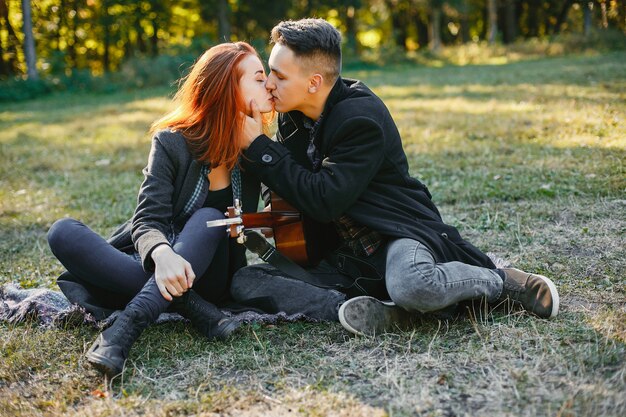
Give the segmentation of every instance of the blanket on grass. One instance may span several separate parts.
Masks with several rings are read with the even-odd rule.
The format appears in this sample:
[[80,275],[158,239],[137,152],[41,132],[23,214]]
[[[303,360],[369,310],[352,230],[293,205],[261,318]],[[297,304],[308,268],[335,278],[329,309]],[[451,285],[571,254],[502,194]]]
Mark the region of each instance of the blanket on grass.
[[[0,321],[15,323],[23,322],[31,320],[44,327],[62,327],[70,325],[86,324],[101,328],[108,326],[115,318],[119,312],[115,312],[105,320],[98,321],[81,307],[75,304],[71,304],[61,292],[45,288],[25,289],[16,284],[9,283],[0,286]],[[291,322],[300,321],[317,322],[320,321],[300,313],[291,315],[281,312],[274,314],[264,314],[254,311],[232,312],[224,309],[224,314],[244,323],[249,323],[253,322],[267,324],[275,324],[281,322]],[[172,321],[185,321],[183,317],[175,313],[162,313],[155,323],[160,323]],[[492,253],[486,253],[498,268],[510,267],[512,263]]]
[[[11,283],[0,286],[0,321],[11,323],[17,323],[29,321],[38,323],[41,327],[53,327],[60,328],[68,326],[81,325],[85,324],[100,328],[107,327],[109,323],[113,321],[119,312],[115,312],[105,320],[98,321],[81,307],[68,301],[62,292],[44,288],[25,289],[16,284]],[[246,311],[234,313],[225,309],[223,313],[243,323],[254,323],[275,324],[281,322],[290,322],[301,321],[316,322],[319,321],[301,314],[288,315],[283,312],[275,314],[262,314],[255,311]],[[158,318],[156,323],[187,320],[177,313],[163,313]]]

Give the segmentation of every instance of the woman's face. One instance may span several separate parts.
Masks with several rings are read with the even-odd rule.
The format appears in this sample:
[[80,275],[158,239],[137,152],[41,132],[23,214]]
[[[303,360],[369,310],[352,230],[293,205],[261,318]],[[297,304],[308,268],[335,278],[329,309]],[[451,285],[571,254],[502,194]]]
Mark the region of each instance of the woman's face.
[[253,55],[248,55],[240,62],[239,66],[243,73],[239,84],[243,98],[246,104],[246,109],[250,116],[251,114],[250,104],[251,100],[255,100],[261,113],[267,113],[272,111],[273,107],[272,96],[265,87],[266,76],[263,65],[257,56]]

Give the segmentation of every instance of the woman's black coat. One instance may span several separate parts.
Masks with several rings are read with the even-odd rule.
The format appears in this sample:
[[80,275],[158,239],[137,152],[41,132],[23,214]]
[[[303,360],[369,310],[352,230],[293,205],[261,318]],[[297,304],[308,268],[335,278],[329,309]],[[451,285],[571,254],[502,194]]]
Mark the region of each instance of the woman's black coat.
[[[133,217],[119,227],[108,240],[111,245],[126,253],[138,252],[145,270],[151,273],[154,269],[154,263],[150,255],[153,249],[160,244],[170,244],[169,240],[180,231],[191,215],[202,206],[207,196],[209,185],[208,177],[201,178],[206,172],[188,149],[185,138],[179,133],[168,131],[159,131],[153,138],[147,166],[143,169],[144,179],[139,191],[137,205]],[[100,319],[109,315],[114,310],[102,306],[116,306],[121,309],[129,301],[127,297],[114,293],[108,293],[100,288],[92,287],[88,288],[66,271],[57,280],[59,287],[70,301],[80,305]],[[260,183],[256,177],[242,172],[242,207],[244,212],[257,212],[260,189]],[[230,238],[229,247],[229,276],[246,264],[245,247]]]

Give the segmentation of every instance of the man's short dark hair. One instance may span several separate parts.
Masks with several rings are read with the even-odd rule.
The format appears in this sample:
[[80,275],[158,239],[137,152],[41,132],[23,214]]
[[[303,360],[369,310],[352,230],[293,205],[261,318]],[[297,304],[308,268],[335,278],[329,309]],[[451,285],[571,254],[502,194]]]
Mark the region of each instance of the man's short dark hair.
[[339,31],[324,19],[307,18],[295,21],[282,21],[271,30],[271,42],[289,47],[294,53],[296,57],[305,59],[308,66],[318,69],[321,74],[333,84],[341,72],[341,35]]

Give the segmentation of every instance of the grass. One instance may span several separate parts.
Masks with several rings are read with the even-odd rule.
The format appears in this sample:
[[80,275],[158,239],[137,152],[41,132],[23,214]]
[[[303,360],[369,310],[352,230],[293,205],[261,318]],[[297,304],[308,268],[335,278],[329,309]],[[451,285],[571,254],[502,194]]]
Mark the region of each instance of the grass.
[[[445,323],[426,318],[412,331],[373,338],[352,338],[336,323],[320,324],[296,323],[277,326],[248,325],[228,343],[206,342],[183,322],[154,326],[142,335],[121,378],[107,382],[85,363],[83,355],[98,331],[87,327],[43,329],[32,323],[13,325],[0,323],[0,416],[222,415],[391,416],[621,416],[626,414],[626,214],[626,52],[526,59],[501,65],[445,66],[441,68],[402,65],[392,68],[352,72],[346,75],[364,79],[387,103],[402,134],[412,173],[428,184],[447,221],[459,227],[468,240],[524,268],[553,276],[562,296],[562,313],[553,321],[538,320],[521,313],[469,311],[466,317]],[[105,236],[132,213],[149,146],[148,125],[168,107],[166,88],[108,95],[59,95],[0,108],[0,283],[18,282],[25,287],[54,286],[54,279],[63,270],[48,250],[44,235],[55,219],[69,215],[80,219]]]

